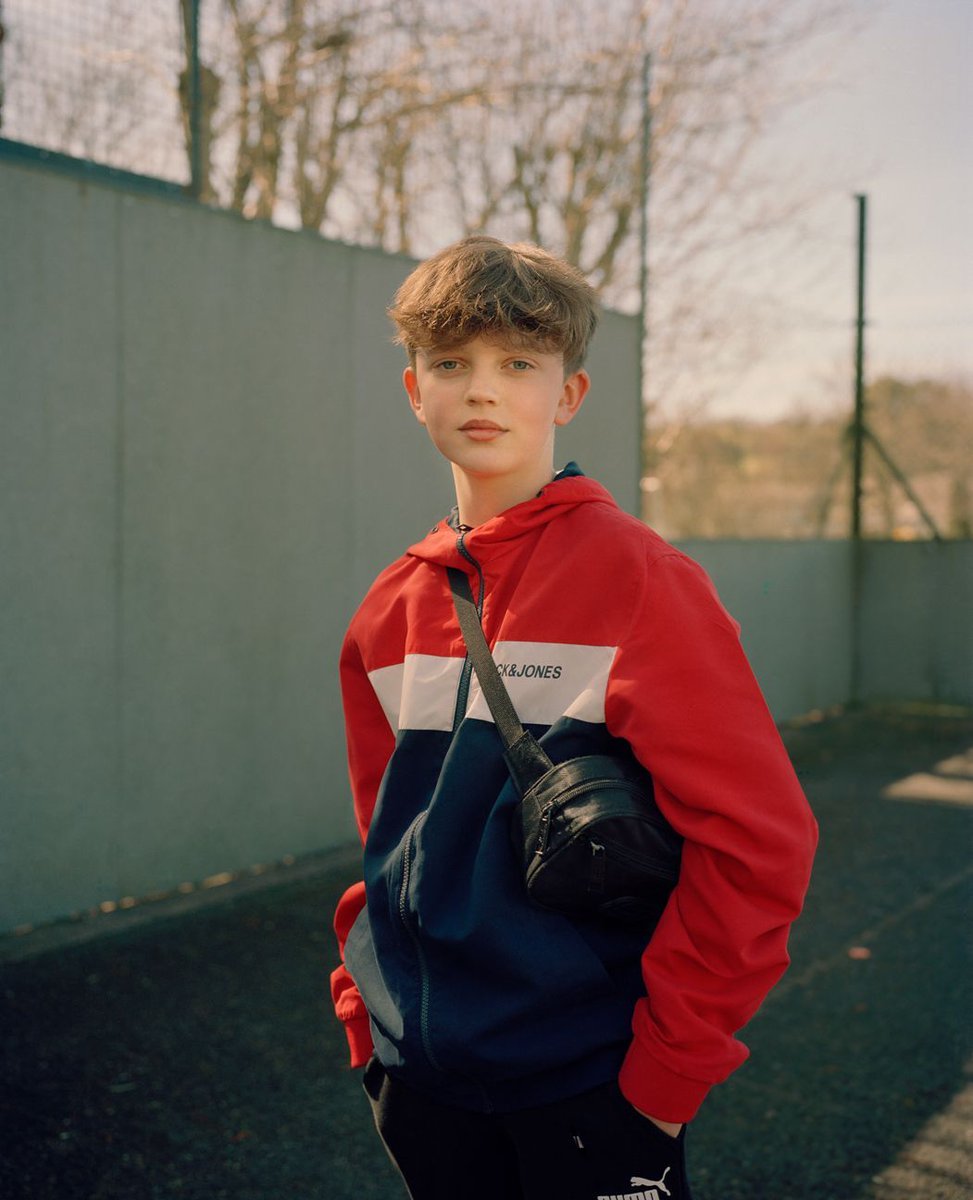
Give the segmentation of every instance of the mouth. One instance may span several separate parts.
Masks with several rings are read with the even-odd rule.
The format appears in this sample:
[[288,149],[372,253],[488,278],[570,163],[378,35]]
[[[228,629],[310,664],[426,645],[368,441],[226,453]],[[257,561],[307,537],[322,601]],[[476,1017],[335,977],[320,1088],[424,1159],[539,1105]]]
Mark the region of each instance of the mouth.
[[467,421],[459,430],[471,441],[484,443],[496,440],[505,434],[506,430],[494,422],[481,419]]

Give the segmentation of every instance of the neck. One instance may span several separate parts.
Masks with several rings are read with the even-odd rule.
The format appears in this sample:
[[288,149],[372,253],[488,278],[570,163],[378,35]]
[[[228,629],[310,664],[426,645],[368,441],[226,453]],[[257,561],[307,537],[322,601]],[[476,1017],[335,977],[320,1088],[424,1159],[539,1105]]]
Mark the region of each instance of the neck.
[[473,527],[480,525],[512,507],[533,497],[554,478],[553,464],[526,477],[513,480],[509,478],[472,477],[454,466],[453,471],[459,518],[461,524]]

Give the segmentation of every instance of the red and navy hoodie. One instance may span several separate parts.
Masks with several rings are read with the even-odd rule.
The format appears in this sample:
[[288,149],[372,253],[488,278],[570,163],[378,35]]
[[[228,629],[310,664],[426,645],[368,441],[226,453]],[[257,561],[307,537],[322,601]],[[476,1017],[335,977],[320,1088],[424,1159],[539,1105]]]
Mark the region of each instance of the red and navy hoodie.
[[[468,531],[445,519],[377,578],[350,624],[340,660],[350,774],[358,826],[364,843],[364,879],[345,892],[334,919],[343,963],[331,976],[336,1011],[347,1030],[353,1066],[375,1053],[388,1072],[445,1103],[480,1111],[510,1111],[567,1097],[615,1078],[632,1104],[662,1120],[691,1120],[708,1089],[742,1064],[748,1050],[734,1037],[787,967],[787,930],[801,909],[816,840],[816,825],[729,618],[703,569],[617,506],[607,491],[572,465],[535,497]],[[685,840],[679,881],[653,937],[595,920],[572,920],[531,905],[511,842],[511,815],[518,798],[503,761],[501,742],[468,659],[448,588],[446,565],[466,570],[493,653],[518,714],[554,760],[610,751],[625,740],[653,777],[659,806]]]

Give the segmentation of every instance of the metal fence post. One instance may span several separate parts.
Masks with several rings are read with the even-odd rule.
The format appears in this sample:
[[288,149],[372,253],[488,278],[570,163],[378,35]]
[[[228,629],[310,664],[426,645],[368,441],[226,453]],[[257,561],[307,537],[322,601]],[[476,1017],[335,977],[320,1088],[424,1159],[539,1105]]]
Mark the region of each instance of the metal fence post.
[[[637,426],[637,449],[639,465],[635,512],[642,518],[645,506],[641,480],[646,473],[645,443],[648,413],[649,296],[649,207],[651,160],[651,54],[647,48],[643,56],[640,85],[641,127],[641,139],[639,169],[639,317],[640,323],[638,421]],[[643,26],[643,40],[647,39],[646,26]]]
[[197,199],[201,197],[203,186],[202,140],[202,99],[199,36],[200,0],[190,0],[190,13],[188,45],[189,57],[189,122],[190,194]]
[[854,414],[852,430],[853,442],[853,470],[851,536],[856,539],[862,537],[863,457],[865,433],[864,404],[864,359],[866,242],[867,196],[859,194],[856,198],[858,218],[857,223],[857,293]]
[[857,206],[857,284],[854,412],[852,427],[852,487],[851,538],[852,542],[850,700],[851,707],[859,705],[862,699],[862,611],[865,567],[864,556],[862,511],[863,491],[863,459],[865,432],[864,405],[864,353],[867,196],[859,194],[855,197]]

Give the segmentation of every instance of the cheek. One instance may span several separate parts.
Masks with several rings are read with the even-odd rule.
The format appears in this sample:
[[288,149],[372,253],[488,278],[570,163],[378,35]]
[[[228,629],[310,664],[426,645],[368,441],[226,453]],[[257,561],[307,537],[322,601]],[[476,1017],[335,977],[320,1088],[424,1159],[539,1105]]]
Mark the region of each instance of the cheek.
[[442,409],[433,404],[423,408],[423,422],[429,429],[438,429],[444,426],[444,417]]

